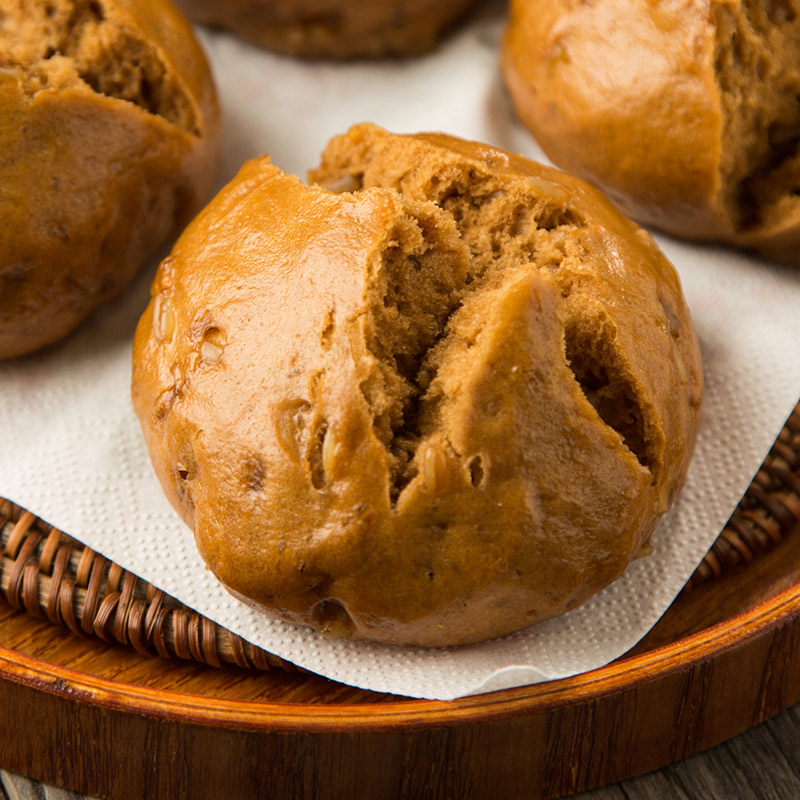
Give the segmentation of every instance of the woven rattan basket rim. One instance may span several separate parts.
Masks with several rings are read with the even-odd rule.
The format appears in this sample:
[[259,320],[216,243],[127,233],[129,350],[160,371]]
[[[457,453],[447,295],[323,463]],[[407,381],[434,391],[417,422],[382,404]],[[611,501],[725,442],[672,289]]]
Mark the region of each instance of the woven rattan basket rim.
[[[265,670],[275,668],[297,672],[296,666],[253,645],[191,609],[18,506],[0,498],[0,595],[13,607],[56,625],[66,626],[77,635],[130,646],[145,655],[191,660],[212,666],[232,663],[246,669]],[[731,518],[683,590],[688,591],[754,559],[800,527],[800,407],[798,403]]]

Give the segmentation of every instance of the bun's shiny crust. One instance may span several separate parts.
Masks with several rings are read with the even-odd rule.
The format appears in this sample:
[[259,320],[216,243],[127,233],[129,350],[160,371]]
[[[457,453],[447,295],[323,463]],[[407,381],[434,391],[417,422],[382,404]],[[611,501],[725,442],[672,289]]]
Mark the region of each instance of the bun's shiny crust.
[[190,18],[199,23],[229,29],[245,39],[275,51],[293,56],[346,59],[419,54],[432,49],[443,31],[462,17],[478,0],[178,0],[178,4]]
[[117,295],[146,261],[194,215],[213,187],[219,141],[219,123],[216,96],[206,60],[185,19],[165,0],[61,0],[52,2],[0,0],[0,195],[0,358],[24,354],[63,338],[99,304]]
[[686,239],[723,241],[759,250],[778,260],[800,263],[800,153],[800,108],[796,100],[800,90],[800,1],[794,0],[766,3],[761,0],[599,0],[587,4],[568,0],[513,0],[503,47],[503,70],[517,113],[555,163],[599,185],[628,215]]
[[166,495],[195,533],[202,558],[231,591],[273,615],[339,635],[405,645],[459,645],[510,633],[573,608],[620,575],[684,483],[697,431],[703,382],[697,344],[676,273],[647,234],[619,214],[600,193],[583,182],[496,149],[438,134],[398,137],[369,124],[331,141],[309,187],[262,159],[249,162],[185,232],[159,271],[134,343],[133,402]]

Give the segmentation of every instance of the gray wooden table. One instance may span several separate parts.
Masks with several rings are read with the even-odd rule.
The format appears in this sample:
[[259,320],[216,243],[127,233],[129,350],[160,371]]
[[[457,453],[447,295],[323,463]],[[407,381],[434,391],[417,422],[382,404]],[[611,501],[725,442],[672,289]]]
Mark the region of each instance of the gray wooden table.
[[[800,703],[768,721],[725,743],[691,758],[658,771],[611,786],[576,796],[573,800],[800,800]],[[0,770],[0,799],[5,800],[89,800],[84,796],[48,786]]]

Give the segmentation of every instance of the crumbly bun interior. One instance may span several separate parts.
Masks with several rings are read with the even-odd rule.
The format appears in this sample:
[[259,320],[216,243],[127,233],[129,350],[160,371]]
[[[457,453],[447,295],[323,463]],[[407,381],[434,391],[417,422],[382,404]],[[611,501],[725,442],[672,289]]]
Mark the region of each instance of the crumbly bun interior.
[[717,27],[714,71],[722,102],[724,147],[720,166],[723,200],[737,229],[744,231],[768,224],[777,218],[800,215],[800,51],[800,3],[795,0],[743,0],[739,3],[714,4],[714,21]]
[[273,615],[336,635],[404,645],[438,646],[469,643],[507,634],[578,606],[626,569],[684,483],[697,431],[703,386],[698,347],[677,276],[649,235],[620,215],[603,196],[582,182],[493,148],[438,134],[399,136],[365,123],[332,140],[307,186],[263,159],[251,161],[184,233],[153,285],[153,300],[139,323],[134,350],[133,398],[156,470],[168,497],[195,532],[199,549],[211,569],[232,592]]
[[0,0],[0,68],[19,68],[26,91],[31,95],[44,89],[57,90],[80,85],[86,85],[99,94],[133,103],[149,113],[160,116],[189,133],[199,135],[200,120],[195,102],[177,73],[169,68],[155,42],[148,40],[112,13],[109,18],[101,0]]
[[[310,174],[313,181],[336,190],[346,186],[353,192],[368,187],[390,188],[408,198],[433,202],[453,221],[468,252],[468,267],[456,280],[436,284],[442,293],[443,312],[412,349],[397,339],[399,313],[386,313],[385,308],[396,309],[399,302],[378,285],[379,303],[374,306],[375,331],[369,345],[386,371],[404,390],[393,394],[400,407],[394,412],[395,428],[378,423],[390,452],[398,452],[398,490],[410,481],[414,453],[423,434],[436,428],[439,404],[446,400],[444,388],[438,381],[433,393],[429,390],[440,370],[454,360],[467,359],[475,332],[464,330],[463,322],[479,320],[490,314],[497,297],[534,268],[548,270],[564,299],[564,349],[567,363],[590,402],[645,469],[661,472],[659,452],[664,449],[647,404],[637,401],[636,388],[626,378],[626,367],[614,344],[616,330],[603,324],[603,315],[593,303],[585,303],[581,291],[571,294],[577,278],[586,266],[586,249],[578,232],[586,222],[568,203],[568,190],[545,178],[520,177],[516,180],[484,170],[478,172],[467,160],[451,162],[443,172],[437,151],[420,142],[409,156],[414,168],[396,158],[396,141],[372,135],[371,131],[361,140],[356,132],[329,145],[323,166]],[[397,283],[392,287],[403,296],[406,318],[424,320],[413,315],[421,304]]]

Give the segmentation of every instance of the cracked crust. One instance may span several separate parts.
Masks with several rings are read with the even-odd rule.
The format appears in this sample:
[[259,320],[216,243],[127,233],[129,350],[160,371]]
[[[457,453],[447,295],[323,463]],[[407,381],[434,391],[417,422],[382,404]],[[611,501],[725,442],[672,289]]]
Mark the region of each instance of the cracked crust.
[[[272,614],[337,635],[408,645],[459,645],[509,633],[578,606],[622,572],[684,483],[697,431],[702,380],[697,344],[676,274],[649,238],[585,183],[495,149],[441,135],[397,136],[368,124],[331,141],[308,186],[262,159],[249,162],[182,236],[154,282],[152,303],[141,319],[134,346],[133,399],[157,473],[171,501],[192,528],[206,563],[232,592]],[[217,345],[205,347],[212,330]]]
[[187,22],[165,0],[0,0],[0,216],[9,235],[0,239],[0,358],[22,355],[61,339],[98,305],[119,294],[140,267],[191,218],[212,188],[219,144],[219,123],[216,97],[208,66]]
[[663,2],[608,0],[578,4],[565,0],[514,0],[503,48],[503,71],[519,116],[555,163],[598,184],[624,211],[640,221],[690,239],[723,241],[755,249],[781,261],[800,264],[800,65],[800,2],[796,0],[667,0]]

